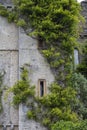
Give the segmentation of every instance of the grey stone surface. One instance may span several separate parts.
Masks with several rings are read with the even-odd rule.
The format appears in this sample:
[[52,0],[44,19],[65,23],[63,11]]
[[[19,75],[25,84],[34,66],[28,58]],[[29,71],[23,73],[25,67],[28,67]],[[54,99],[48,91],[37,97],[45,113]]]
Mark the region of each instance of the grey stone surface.
[[3,4],[12,4],[12,0],[0,0],[0,3]]
[[18,122],[18,114],[17,110],[15,110],[11,105],[11,101],[12,97],[10,94],[9,96],[5,101],[4,97],[7,95],[5,95],[6,89],[8,87],[10,87],[17,81],[18,77],[18,73],[17,75],[18,71],[18,52],[6,51],[0,51],[0,64],[1,62],[0,67],[0,69],[4,71],[5,71],[4,80],[4,84],[5,88],[4,88],[5,90],[3,90],[2,102],[3,106],[3,111],[0,117],[0,123],[5,122],[7,124],[11,121],[15,123],[16,125]]
[[87,1],[82,1],[81,4],[82,10],[82,14],[85,19],[85,23],[83,27],[83,30],[81,36],[82,34],[82,39],[85,39],[83,40],[87,39]]
[[[26,64],[30,66],[28,68],[30,73],[29,73],[31,81],[31,83],[35,85],[36,87],[36,91],[37,91],[38,83],[38,79],[46,79],[46,86],[49,86],[50,83],[54,81],[54,77],[50,69],[49,65],[46,61],[46,60],[43,56],[39,51],[37,48],[38,46],[37,40],[34,39],[25,35],[25,34],[20,32],[19,35],[19,39],[21,39],[19,43],[19,66],[24,66],[22,65]],[[37,92],[35,93],[37,94]]]
[[[5,88],[3,91],[2,100],[3,107],[3,111],[1,115],[0,116],[0,125],[3,123],[7,125],[12,121],[13,124],[18,125],[19,125],[19,129],[16,127],[15,126],[15,130],[47,130],[47,129],[39,124],[39,123],[32,120],[28,120],[26,116],[27,111],[28,109],[24,104],[20,104],[19,106],[19,110],[17,110],[11,105],[13,94],[9,94],[9,95],[6,100],[4,99],[6,92],[6,88],[9,87],[13,86],[16,81],[20,78],[20,67],[24,66],[25,65],[29,71],[29,77],[31,81],[31,84],[35,85],[36,95],[37,97],[38,95],[38,80],[41,79],[45,79],[46,81],[46,87],[47,87],[54,81],[54,76],[50,69],[49,65],[46,60],[43,56],[38,49],[38,44],[37,40],[30,37],[26,35],[22,28],[18,28],[14,25],[16,24],[11,23],[7,23],[9,22],[4,18],[0,16],[0,72],[3,73],[4,73],[5,70],[4,80],[4,84]],[[85,2],[86,5],[85,6],[83,9],[83,14],[87,19],[87,12],[84,11],[87,10],[87,2]],[[6,5],[7,3],[7,5],[11,4],[11,1],[9,0],[4,0],[2,1],[0,0],[0,2]],[[49,92],[47,88],[47,94]],[[7,129],[10,130],[9,126]],[[2,130],[2,128],[0,128],[0,130]],[[84,5],[84,1],[83,4]]]
[[0,16],[0,50],[18,50],[18,39],[19,41],[18,36],[19,36],[17,26],[16,28],[15,24],[11,23],[8,23],[6,19],[7,18],[4,18]]
[[22,107],[26,107],[25,106],[21,104],[19,108],[19,130],[47,130],[47,128],[43,127],[40,123],[36,122],[33,120],[27,120],[26,115],[26,111],[25,113],[23,109],[25,109]]
[[[46,87],[48,87],[50,83],[51,84],[54,80],[54,77],[50,69],[49,65],[46,61],[46,60],[43,56],[39,51],[38,48],[38,44],[37,40],[30,37],[26,35],[23,31],[23,29],[21,33],[21,28],[19,31],[19,66],[22,67],[24,65],[26,65],[29,71],[29,77],[31,81],[31,84],[35,85],[36,93],[37,97],[38,95],[38,80],[41,79],[45,79],[46,81]],[[19,108],[19,130],[45,130],[47,129],[43,127],[38,123],[34,121],[27,120],[26,113],[27,110],[26,107],[21,104]],[[48,94],[48,91],[47,92]]]
[[18,123],[18,110],[14,109],[12,105],[11,104],[13,95],[11,94],[10,93],[5,101],[6,91],[6,89],[9,87],[13,86],[14,84],[18,79],[18,28],[12,23],[8,23],[8,22],[5,18],[1,17],[0,18],[0,72],[3,73],[5,72],[4,76],[3,87],[4,87],[3,90],[2,99],[3,111],[0,115],[0,126],[3,122],[6,125],[8,125],[11,120],[16,126]]
[[0,18],[0,72],[2,72],[2,74],[5,70],[4,80],[4,84],[5,88],[3,91],[2,100],[3,107],[3,111],[1,115],[0,116],[0,123],[1,125],[3,121],[7,126],[11,120],[13,124],[18,125],[19,125],[19,130],[37,130],[35,129],[42,130],[47,130],[38,123],[34,121],[31,121],[27,120],[26,113],[27,111],[26,106],[23,106],[21,111],[21,105],[19,106],[19,110],[16,110],[11,104],[13,95],[11,94],[10,93],[6,100],[4,100],[4,98],[6,94],[6,89],[9,87],[13,86],[15,82],[19,79],[20,71],[20,67],[26,65],[29,71],[29,77],[31,81],[31,85],[32,84],[36,86],[36,95],[38,95],[38,80],[41,79],[46,79],[46,88],[51,83],[54,81],[54,77],[50,69],[49,65],[46,61],[42,54],[40,53],[38,49],[38,45],[37,40],[30,37],[25,34],[23,30],[19,28],[19,29],[12,23],[8,23],[8,22],[5,18],[1,17]]

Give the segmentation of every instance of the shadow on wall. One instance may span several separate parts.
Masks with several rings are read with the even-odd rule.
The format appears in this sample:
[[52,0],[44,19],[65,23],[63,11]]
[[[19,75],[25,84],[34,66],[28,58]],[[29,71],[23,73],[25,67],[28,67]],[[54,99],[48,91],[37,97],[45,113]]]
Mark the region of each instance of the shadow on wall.
[[14,125],[11,123],[7,125],[5,124],[0,125],[0,130],[18,130],[18,125]]

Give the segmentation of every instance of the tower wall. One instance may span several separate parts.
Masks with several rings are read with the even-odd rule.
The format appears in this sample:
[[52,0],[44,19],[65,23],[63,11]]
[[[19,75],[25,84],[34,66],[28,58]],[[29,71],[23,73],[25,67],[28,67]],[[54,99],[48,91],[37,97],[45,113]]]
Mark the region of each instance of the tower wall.
[[[11,104],[13,95],[11,94],[8,95],[5,100],[6,92],[7,88],[12,87],[15,83],[16,81],[20,79],[20,67],[26,66],[29,72],[29,78],[31,82],[31,84],[35,85],[36,96],[39,96],[38,87],[38,80],[40,79],[44,79],[46,82],[46,93],[48,93],[48,89],[47,87],[54,81],[54,77],[50,69],[49,65],[46,61],[43,56],[38,49],[38,41],[26,35],[24,31],[20,28],[18,28],[12,23],[7,23],[9,22],[5,19],[7,18],[0,17],[0,71],[1,73],[5,72],[4,79],[4,86],[2,97],[3,111],[0,116],[0,123],[1,127],[3,124],[8,128],[6,129],[10,130],[10,123],[12,122],[15,127],[15,130],[37,130],[35,129],[42,130],[47,130],[38,123],[30,120],[30,121],[28,120],[26,114],[28,109],[25,105],[21,104],[19,107],[19,109],[15,109]],[[0,129],[1,130],[2,130],[2,126]]]
[[[26,114],[28,110],[28,109],[24,104],[20,104],[19,107],[19,109],[15,109],[11,104],[12,99],[13,95],[11,93],[5,100],[4,96],[5,98],[7,88],[13,86],[16,81],[20,79],[20,67],[26,66],[29,72],[29,77],[32,85],[35,85],[36,96],[40,95],[39,94],[38,85],[38,80],[43,79],[46,81],[46,93],[48,93],[48,88],[50,84],[54,81],[54,76],[50,69],[49,65],[46,61],[46,60],[43,56],[38,49],[38,41],[26,35],[22,28],[17,28],[14,23],[9,23],[8,22],[5,18],[1,17],[0,17],[0,71],[1,73],[5,72],[4,79],[4,87],[2,97],[3,111],[0,115],[0,126],[1,124],[0,130],[4,129],[3,128],[2,125],[4,124],[7,128],[7,130],[10,130],[11,122],[12,122],[15,127],[15,130],[46,130],[46,128],[42,127],[39,123],[32,120],[28,120]],[[85,17],[87,21],[87,1],[86,3],[86,1],[82,3],[83,12],[82,13]],[[87,39],[87,34],[86,30],[81,34],[81,40],[82,38]],[[1,3],[4,4],[11,4],[11,1],[9,0],[5,1],[0,0]],[[87,22],[86,23],[85,28],[87,28]]]
[[[10,94],[9,95],[7,98],[6,96],[6,92],[7,88],[13,86],[14,84],[18,79],[18,62],[19,64],[18,59],[19,55],[18,48],[18,39],[19,41],[18,34],[18,28],[12,23],[13,24],[9,23],[8,22],[5,18],[1,17],[0,18],[0,73],[4,73],[3,89],[2,98],[3,111],[2,112],[0,115],[0,125],[5,124],[3,125],[8,125],[9,128],[10,123],[11,121],[14,125],[18,125],[18,121],[19,119],[18,114],[18,110],[14,109],[14,108],[11,104],[12,100],[12,96],[14,95]],[[6,97],[6,99],[4,98]]]

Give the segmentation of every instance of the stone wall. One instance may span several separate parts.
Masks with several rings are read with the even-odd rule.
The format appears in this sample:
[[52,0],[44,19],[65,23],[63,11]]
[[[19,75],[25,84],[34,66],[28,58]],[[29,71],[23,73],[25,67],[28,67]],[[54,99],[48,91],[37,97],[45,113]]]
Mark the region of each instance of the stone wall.
[[[22,29],[19,29],[19,66],[21,67],[25,65],[27,68],[29,72],[29,76],[31,83],[31,84],[35,85],[36,92],[36,96],[38,96],[38,80],[41,79],[45,79],[46,81],[46,87],[50,85],[49,84],[53,82],[54,81],[54,77],[50,69],[49,65],[46,61],[42,55],[39,51],[38,48],[38,44],[37,40],[30,37],[26,35]],[[20,104],[19,111],[19,130],[46,130],[45,128],[40,125],[40,124],[33,121],[28,121],[26,115],[27,111],[27,107],[22,104],[21,106]],[[48,90],[47,88],[47,92],[48,94]]]
[[6,95],[5,93],[7,88],[10,87],[17,81],[18,77],[18,59],[19,55],[18,48],[18,31],[17,27],[13,24],[10,23],[9,25],[8,21],[5,18],[1,17],[0,18],[0,71],[1,73],[5,72],[4,76],[3,87],[4,85],[2,96],[3,111],[0,115],[0,125],[2,125],[2,123],[6,125],[7,125],[11,122],[10,121],[15,125],[18,125],[18,110],[14,109],[12,105],[11,106],[12,94],[9,95],[5,101],[5,95]]
[[12,4],[12,0],[0,0],[0,3],[3,4]]
[[[84,44],[86,42],[87,44],[87,0],[85,0],[81,2],[81,6],[82,8],[81,13],[83,16],[85,20],[84,24],[81,26],[83,27],[80,34],[79,40],[80,44]],[[81,63],[84,57],[81,55],[79,55],[79,60]]]
[[85,23],[83,27],[83,30],[81,34],[81,39],[82,41],[86,39],[87,39],[87,0],[81,2],[82,12],[81,12],[83,16],[85,19]]
[[54,81],[54,77],[50,69],[49,65],[46,61],[43,56],[39,51],[38,48],[38,44],[37,40],[30,37],[26,35],[22,28],[18,28],[14,25],[16,24],[11,23],[7,23],[9,22],[5,19],[6,18],[0,17],[0,71],[1,73],[5,72],[4,79],[4,86],[5,86],[3,90],[2,101],[3,107],[3,111],[0,115],[0,126],[1,124],[0,130],[2,130],[3,129],[2,124],[6,125],[7,129],[9,130],[10,128],[10,122],[12,122],[14,124],[12,125],[19,126],[17,127],[15,127],[15,130],[18,130],[18,128],[19,127],[19,129],[20,130],[37,130],[35,129],[42,130],[47,130],[38,123],[34,121],[29,121],[26,116],[27,111],[28,109],[22,103],[19,107],[19,110],[16,110],[11,104],[13,95],[11,94],[10,93],[6,100],[5,97],[7,88],[13,86],[15,82],[19,79],[20,79],[20,67],[26,66],[29,72],[29,77],[31,81],[31,84],[35,85],[36,95],[37,97],[38,95],[38,80],[41,79],[45,79],[46,83],[46,89],[48,94],[48,90],[47,87]]
[[[5,97],[7,88],[13,86],[15,82],[19,79],[20,79],[20,67],[26,66],[29,72],[29,77],[32,85],[35,85],[36,95],[37,97],[38,95],[38,80],[41,79],[45,79],[46,83],[47,94],[49,92],[47,88],[54,80],[54,76],[51,71],[49,65],[46,61],[46,60],[43,56],[38,49],[38,41],[26,35],[23,29],[19,28],[16,27],[15,24],[11,23],[7,23],[9,22],[5,19],[6,18],[0,17],[0,71],[1,73],[5,72],[4,79],[4,86],[5,86],[3,90],[2,101],[3,107],[3,111],[0,115],[0,126],[1,124],[0,130],[3,130],[2,124],[6,125],[7,126],[7,130],[10,130],[10,122],[12,122],[15,127],[15,129],[13,130],[46,130],[46,128],[41,126],[39,123],[32,120],[28,120],[26,116],[28,109],[24,104],[20,104],[19,109],[20,110],[16,110],[11,104],[13,95],[11,94],[10,93],[6,100],[3,98]],[[83,1],[82,6],[84,7],[83,10],[84,10],[82,13],[86,15],[85,18],[87,17],[87,13],[85,13],[85,9],[87,9],[87,3],[85,0],[85,4]],[[9,4],[10,2],[9,0],[5,1],[3,1],[1,0],[0,2],[4,4]],[[81,38],[82,40],[83,34],[85,34],[84,31]],[[86,28],[87,26],[87,25],[85,26]]]

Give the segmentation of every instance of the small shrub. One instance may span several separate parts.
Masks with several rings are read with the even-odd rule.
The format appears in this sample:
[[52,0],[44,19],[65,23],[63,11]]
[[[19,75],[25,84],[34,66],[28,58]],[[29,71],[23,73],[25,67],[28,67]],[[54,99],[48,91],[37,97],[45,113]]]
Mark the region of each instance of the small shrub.
[[8,12],[6,8],[4,6],[0,4],[0,15],[6,17],[8,16]]
[[10,91],[14,94],[13,99],[13,104],[17,106],[21,103],[26,103],[30,97],[31,98],[33,95],[34,97],[34,86],[32,86],[30,85],[30,81],[28,79],[28,73],[27,69],[23,68],[21,76],[21,80],[17,81],[17,83],[15,83],[13,87],[10,88]]

